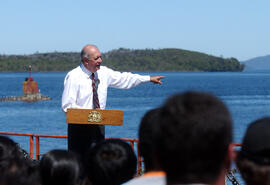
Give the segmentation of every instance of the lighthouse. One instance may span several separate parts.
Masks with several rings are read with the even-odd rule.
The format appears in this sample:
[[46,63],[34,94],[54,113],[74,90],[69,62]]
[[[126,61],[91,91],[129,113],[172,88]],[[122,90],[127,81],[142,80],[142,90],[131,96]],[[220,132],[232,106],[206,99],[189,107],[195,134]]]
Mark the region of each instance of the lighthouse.
[[28,68],[29,76],[29,77],[24,79],[26,80],[23,83],[23,96],[31,95],[39,93],[41,91],[39,91],[37,82],[35,81],[34,80],[31,76],[31,66],[30,64]]
[[23,96],[18,96],[4,97],[0,98],[0,101],[23,101],[32,102],[42,100],[51,100],[51,98],[47,96],[43,96],[38,88],[38,84],[31,76],[31,65],[29,65],[28,68],[29,76],[25,78],[25,80],[23,83]]

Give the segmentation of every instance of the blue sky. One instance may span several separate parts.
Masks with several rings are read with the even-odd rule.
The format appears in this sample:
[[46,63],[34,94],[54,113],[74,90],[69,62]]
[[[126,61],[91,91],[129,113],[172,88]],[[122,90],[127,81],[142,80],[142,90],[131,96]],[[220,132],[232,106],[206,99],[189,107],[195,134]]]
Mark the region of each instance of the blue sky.
[[211,55],[227,57],[234,57],[241,61],[256,57],[270,54],[270,12],[269,10],[270,4],[269,0],[189,0],[102,0],[95,1],[90,0],[0,0],[0,54],[31,54],[37,52],[50,52],[57,51],[61,52],[72,51],[79,52],[84,45],[90,43],[97,45],[102,52],[120,48],[142,49],[149,48],[157,49],[162,48],[177,48],[184,49],[206,53]]

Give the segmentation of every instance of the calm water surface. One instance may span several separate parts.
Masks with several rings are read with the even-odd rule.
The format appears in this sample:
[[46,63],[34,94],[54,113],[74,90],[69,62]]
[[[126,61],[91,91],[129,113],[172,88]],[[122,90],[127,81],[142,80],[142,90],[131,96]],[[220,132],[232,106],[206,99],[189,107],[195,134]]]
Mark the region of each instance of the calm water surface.
[[[106,126],[106,137],[137,138],[137,132],[139,123],[141,118],[145,112],[160,105],[165,101],[167,97],[173,94],[189,90],[195,90],[209,92],[221,98],[228,106],[232,114],[234,125],[234,142],[240,142],[248,124],[253,121],[264,116],[268,116],[270,111],[270,91],[269,87],[270,73],[264,72],[244,72],[240,73],[236,72],[228,72],[224,73],[150,73],[150,75],[163,75],[167,77],[163,80],[163,85],[157,85],[150,83],[141,85],[129,90],[109,89],[108,94],[107,109],[124,110],[124,126]],[[25,102],[0,102],[0,131],[11,132],[60,135],[66,135],[67,126],[65,122],[65,115],[61,110],[61,98],[63,87],[63,81],[66,73],[33,73],[32,76],[37,82],[42,94],[50,96],[53,100],[29,103]],[[0,73],[0,96],[22,96],[22,83],[28,74],[26,73]],[[66,140],[62,139],[57,140],[53,139],[46,139],[42,138],[40,142],[42,153],[54,148],[67,148]],[[22,147],[28,150],[28,146],[29,139],[23,137],[17,136],[13,139],[20,143]]]

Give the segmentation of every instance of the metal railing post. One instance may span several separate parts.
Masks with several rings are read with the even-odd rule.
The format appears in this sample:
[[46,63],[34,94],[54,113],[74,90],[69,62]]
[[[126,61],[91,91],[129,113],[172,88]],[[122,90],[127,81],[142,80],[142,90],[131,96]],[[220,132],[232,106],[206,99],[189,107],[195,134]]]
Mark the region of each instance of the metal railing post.
[[30,138],[30,154],[29,154],[31,159],[33,159],[33,135],[31,135]]
[[140,155],[139,148],[139,142],[137,142],[137,153],[138,163],[137,161],[138,167],[137,166],[138,170],[138,175],[142,175],[143,172],[142,167],[142,159]]
[[36,160],[39,160],[40,158],[40,153],[39,148],[40,150],[39,143],[39,136],[36,136]]

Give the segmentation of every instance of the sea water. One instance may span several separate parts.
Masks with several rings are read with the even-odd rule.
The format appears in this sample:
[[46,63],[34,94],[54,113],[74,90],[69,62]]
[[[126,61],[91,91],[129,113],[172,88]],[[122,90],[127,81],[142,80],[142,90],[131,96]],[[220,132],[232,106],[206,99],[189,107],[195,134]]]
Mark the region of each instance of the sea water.
[[[161,72],[157,73],[138,73],[144,75],[161,75],[165,76],[162,85],[147,83],[138,86],[128,90],[112,89],[108,89],[107,109],[124,110],[124,119],[123,126],[106,126],[106,137],[137,138],[139,124],[142,117],[147,111],[163,104],[168,97],[174,94],[190,90],[209,92],[223,100],[231,112],[234,123],[233,132],[234,138],[234,142],[240,142],[249,123],[264,116],[268,116],[270,111],[270,91],[269,87],[270,77],[270,73],[266,72],[200,72],[172,72],[168,73]],[[28,102],[0,102],[0,132],[7,132],[58,135],[67,135],[67,127],[65,114],[61,109],[61,99],[63,88],[63,83],[66,73],[49,73],[31,73],[34,80],[38,82],[38,86],[44,96],[49,96],[53,99],[48,101]],[[22,96],[22,84],[28,73],[0,73],[0,97],[7,96]],[[44,153],[52,149],[67,149],[67,139],[60,139],[42,138],[40,141],[40,152]],[[12,136],[12,138],[28,151],[29,149],[29,138],[20,136]]]

